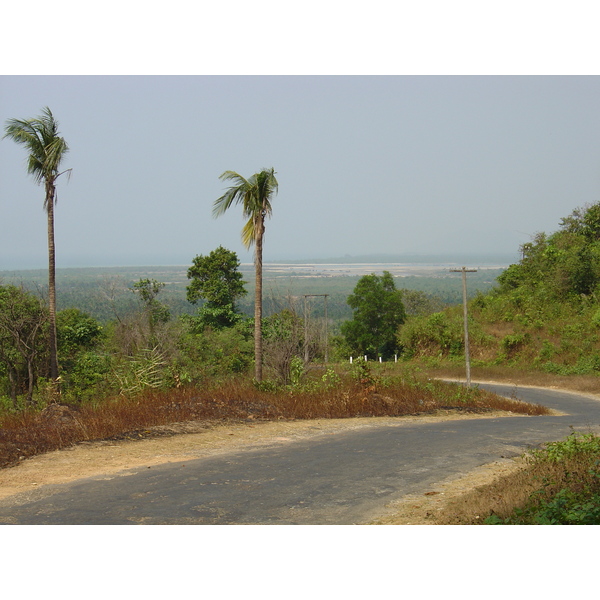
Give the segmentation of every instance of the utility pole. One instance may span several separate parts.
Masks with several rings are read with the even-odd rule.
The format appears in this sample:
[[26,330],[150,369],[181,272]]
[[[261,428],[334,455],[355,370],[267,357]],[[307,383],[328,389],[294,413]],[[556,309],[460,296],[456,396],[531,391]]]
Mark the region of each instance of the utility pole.
[[328,294],[306,294],[304,297],[304,313],[305,335],[304,350],[305,348],[305,363],[308,363],[308,319],[307,302],[307,298],[314,297],[324,297],[325,330],[325,363],[328,364],[328,326],[327,303]]
[[450,269],[450,272],[462,272],[463,302],[464,333],[465,358],[466,364],[466,379],[467,387],[470,387],[471,383],[470,370],[470,351],[469,346],[468,325],[467,302],[467,295],[466,272],[477,272],[477,269],[468,269],[464,266],[460,269]]

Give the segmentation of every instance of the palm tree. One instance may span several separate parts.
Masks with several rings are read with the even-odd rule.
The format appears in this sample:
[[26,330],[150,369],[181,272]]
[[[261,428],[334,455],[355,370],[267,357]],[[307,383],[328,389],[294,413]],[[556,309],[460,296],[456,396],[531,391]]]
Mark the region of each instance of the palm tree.
[[71,168],[60,173],[59,168],[68,148],[64,138],[59,137],[58,124],[49,108],[45,106],[41,116],[26,120],[11,119],[6,122],[4,138],[8,138],[25,147],[29,154],[27,162],[27,172],[32,175],[36,183],[45,185],[44,209],[47,213],[48,244],[49,262],[49,310],[50,332],[49,336],[50,350],[50,376],[55,385],[58,386],[58,371],[56,325],[55,247],[54,236],[54,205],[56,201],[56,179],[65,172],[70,172]]
[[234,185],[228,188],[224,195],[215,201],[213,207],[213,216],[217,217],[223,214],[233,204],[242,204],[243,217],[248,219],[242,230],[242,242],[248,250],[253,244],[255,248],[255,372],[255,380],[262,381],[262,262],[263,242],[265,227],[265,218],[272,215],[271,197],[278,192],[278,183],[275,177],[275,172],[272,168],[262,170],[246,179],[234,171],[225,171],[219,178],[224,181],[233,181]]

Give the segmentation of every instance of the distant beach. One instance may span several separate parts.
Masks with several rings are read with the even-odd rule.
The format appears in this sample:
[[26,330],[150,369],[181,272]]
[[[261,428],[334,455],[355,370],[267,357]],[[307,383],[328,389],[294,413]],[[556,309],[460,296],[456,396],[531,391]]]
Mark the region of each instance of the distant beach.
[[[439,264],[405,263],[356,263],[330,264],[308,263],[303,264],[293,263],[263,263],[263,274],[267,277],[287,276],[302,277],[326,277],[349,276],[353,277],[366,275],[371,273],[378,274],[388,271],[395,277],[421,276],[430,277],[443,276],[449,273],[449,269],[463,266],[456,263]],[[481,266],[468,264],[464,266],[486,270],[506,269],[509,264],[487,265]],[[251,263],[245,263],[241,265],[243,270],[249,270],[254,268]]]

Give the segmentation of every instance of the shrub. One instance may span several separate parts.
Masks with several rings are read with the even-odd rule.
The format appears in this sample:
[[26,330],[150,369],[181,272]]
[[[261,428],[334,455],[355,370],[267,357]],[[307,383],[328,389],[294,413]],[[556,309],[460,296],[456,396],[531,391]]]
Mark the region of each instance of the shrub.
[[528,334],[519,333],[517,334],[511,334],[507,335],[502,339],[501,343],[501,347],[502,351],[507,358],[512,358],[516,354],[529,342],[530,338]]
[[592,434],[582,435],[573,433],[564,440],[547,444],[544,448],[532,451],[528,456],[531,472],[540,479],[541,486],[530,494],[525,506],[515,509],[512,515],[502,518],[497,515],[492,515],[485,520],[486,524],[590,525],[600,523],[600,438]]
[[410,356],[420,356],[431,354],[442,356],[454,356],[463,353],[463,329],[461,320],[456,316],[452,316],[446,312],[439,312],[425,317],[418,317],[410,318],[400,329],[398,338],[404,353]]

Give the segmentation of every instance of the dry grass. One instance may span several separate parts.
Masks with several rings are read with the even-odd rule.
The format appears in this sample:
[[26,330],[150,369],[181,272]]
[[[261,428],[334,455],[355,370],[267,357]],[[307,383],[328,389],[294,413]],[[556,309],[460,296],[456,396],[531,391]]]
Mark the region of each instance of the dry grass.
[[[540,506],[552,501],[560,490],[567,490],[584,498],[592,492],[598,492],[599,487],[598,472],[598,455],[597,447],[595,451],[581,451],[569,456],[563,456],[556,460],[549,459],[547,454],[542,451],[522,457],[515,471],[497,479],[491,483],[476,488],[446,503],[444,507],[431,517],[432,524],[459,524],[463,525],[482,524],[485,519],[493,515],[502,520],[513,517],[516,510],[523,510],[527,508],[535,513]],[[569,441],[555,443],[556,446],[569,445]]]
[[159,435],[152,427],[185,421],[222,422],[226,421],[368,417],[430,414],[442,409],[480,413],[496,410],[532,415],[549,413],[544,407],[499,397],[491,393],[474,389],[469,390],[460,385],[431,381],[419,382],[398,377],[384,381],[371,380],[359,382],[349,377],[342,378],[333,386],[308,386],[295,389],[286,388],[271,392],[258,390],[249,380],[233,380],[215,387],[174,389],[166,391],[148,391],[135,397],[107,400],[98,405],[71,406],[52,404],[40,412],[25,412],[3,417],[0,421],[0,467],[11,465],[26,457],[70,446],[79,442],[115,438],[137,439]]
[[496,479],[491,483],[477,487],[447,502],[442,509],[430,515],[431,523],[440,525],[453,524],[481,524],[490,515],[495,514],[502,518],[508,517],[515,508],[524,506],[531,494],[539,488],[540,482],[537,478],[538,474],[522,459],[518,469],[514,472]]

